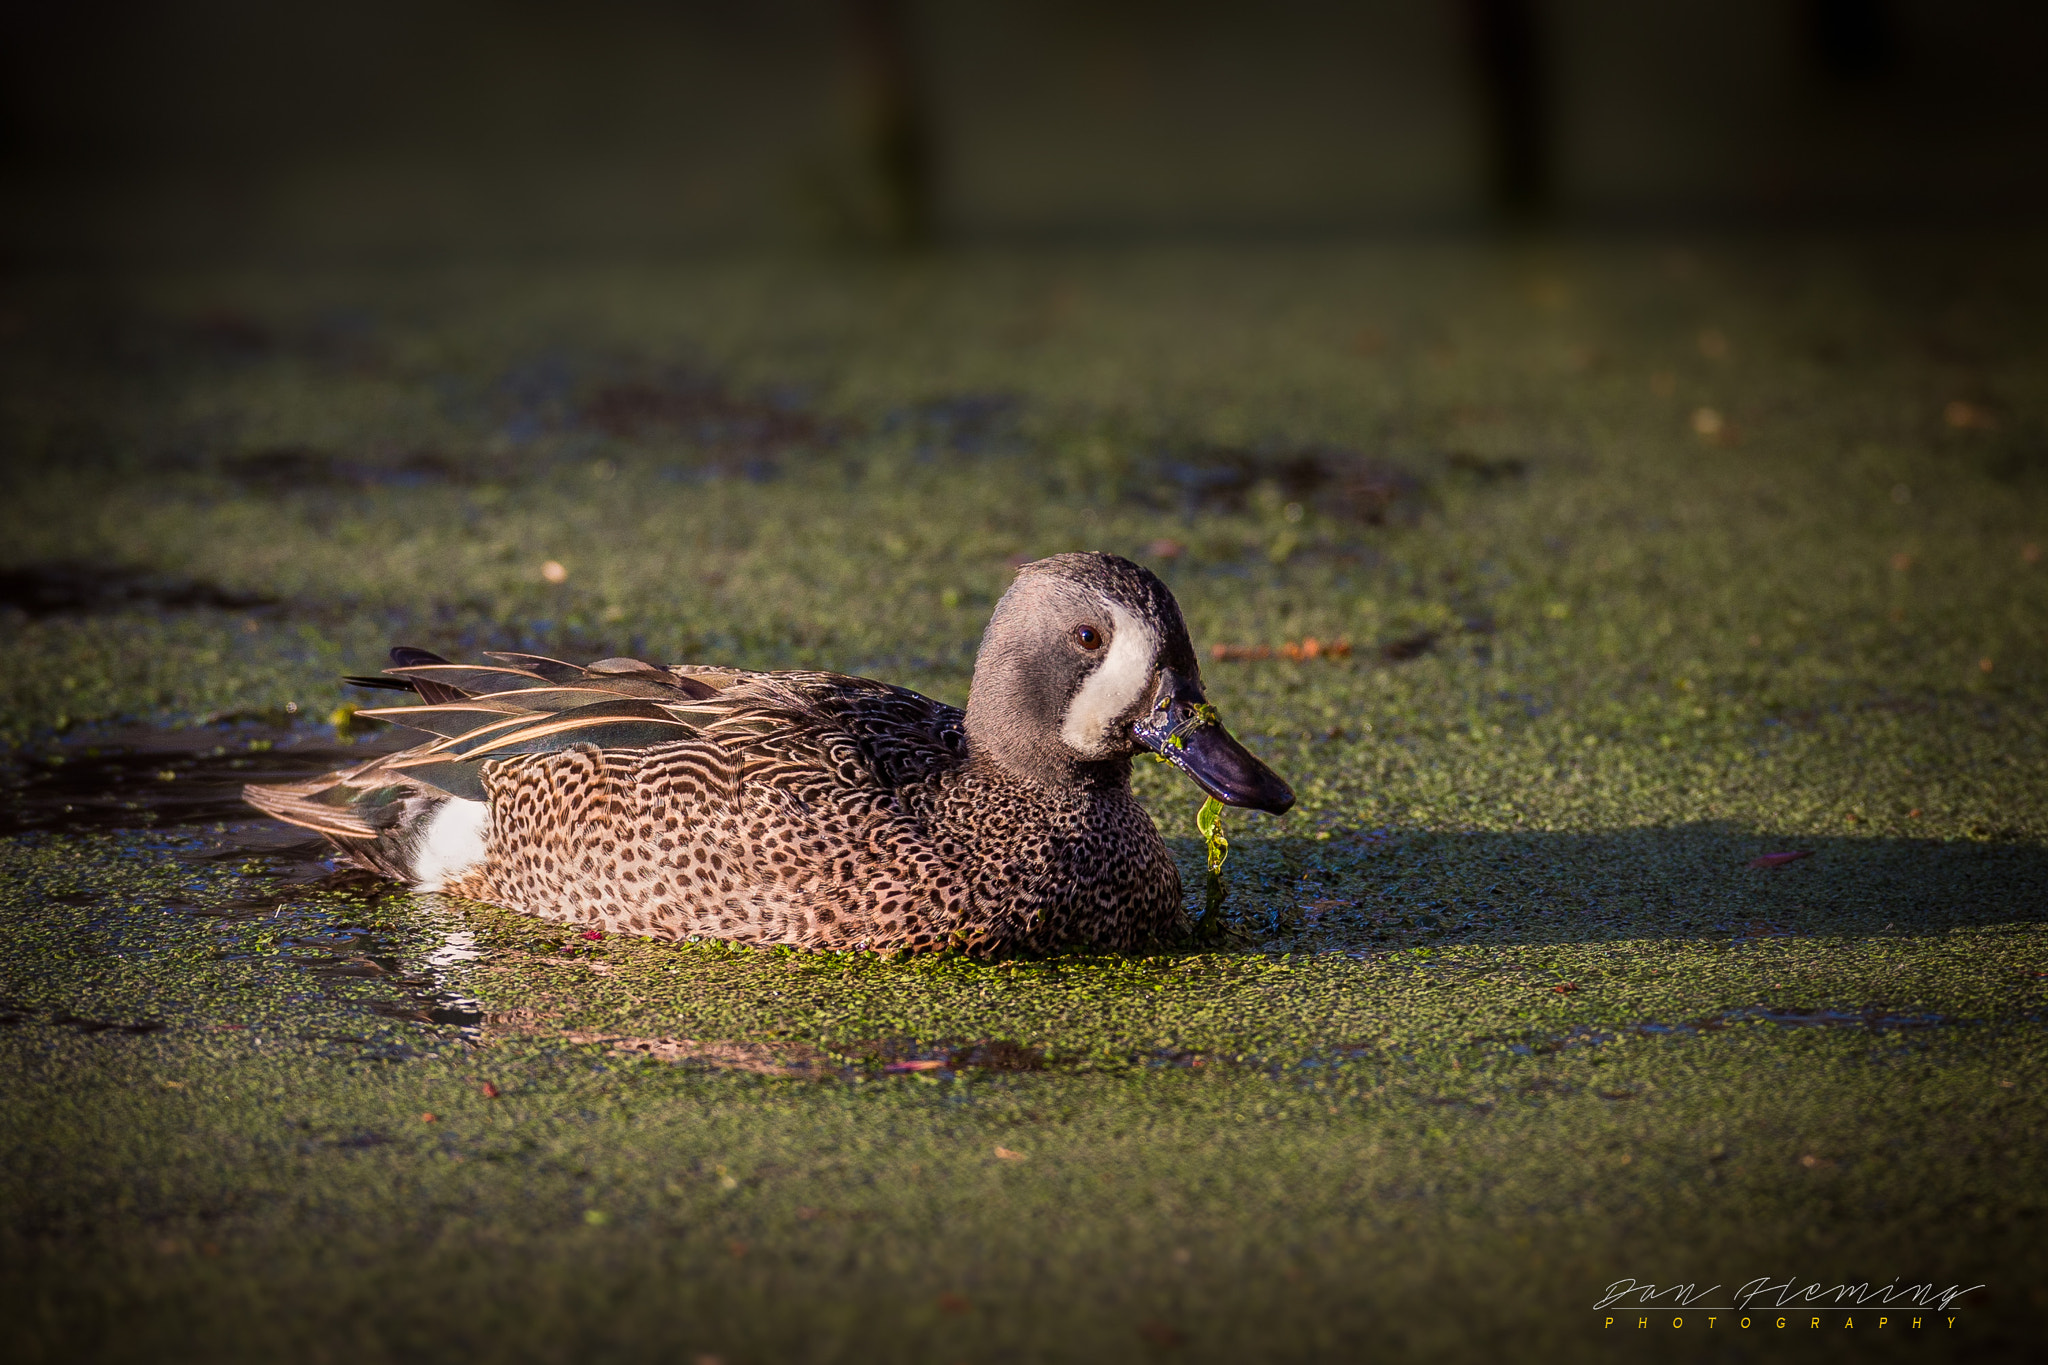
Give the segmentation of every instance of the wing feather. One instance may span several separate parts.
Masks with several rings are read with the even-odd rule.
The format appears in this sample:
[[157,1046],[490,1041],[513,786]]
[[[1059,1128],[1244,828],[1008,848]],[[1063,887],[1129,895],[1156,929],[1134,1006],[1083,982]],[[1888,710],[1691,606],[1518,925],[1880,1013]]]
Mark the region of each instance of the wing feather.
[[696,737],[701,726],[676,717],[669,709],[645,700],[617,700],[601,702],[552,715],[535,715],[527,725],[494,730],[490,735],[462,738],[449,747],[451,753],[470,761],[521,754],[551,752],[577,744],[589,744],[599,748],[642,748]]
[[447,739],[459,739],[483,729],[519,719],[528,713],[524,708],[500,702],[481,703],[472,699],[454,703],[360,709],[356,714],[399,724]]
[[381,831],[356,811],[321,799],[331,788],[325,785],[333,779],[328,778],[312,783],[243,786],[243,797],[249,804],[268,815],[337,839],[351,840],[374,839]]
[[388,668],[384,676],[409,681],[429,681],[455,689],[467,696],[547,685],[547,680],[529,671],[484,665],[465,665],[445,663]]
[[579,681],[586,676],[586,670],[580,666],[543,656],[522,653],[498,651],[484,651],[486,657],[498,660],[515,668],[533,673],[551,682],[567,684]]

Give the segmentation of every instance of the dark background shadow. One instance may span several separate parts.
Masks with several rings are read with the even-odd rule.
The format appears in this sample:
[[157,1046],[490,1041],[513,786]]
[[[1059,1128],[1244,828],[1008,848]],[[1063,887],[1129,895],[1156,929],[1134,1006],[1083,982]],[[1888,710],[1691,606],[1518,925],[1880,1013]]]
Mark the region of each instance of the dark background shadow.
[[512,0],[275,7],[236,0],[12,7],[0,25],[0,179],[10,203],[1,239],[12,261],[646,253],[705,246],[1455,230],[1486,223],[1833,225],[2037,221],[2045,201],[2040,147],[2048,130],[2048,10],[1994,0],[1770,0],[1639,5],[1616,0],[1468,0],[1465,4],[945,4],[900,0],[771,0],[745,5],[614,0],[566,8]]

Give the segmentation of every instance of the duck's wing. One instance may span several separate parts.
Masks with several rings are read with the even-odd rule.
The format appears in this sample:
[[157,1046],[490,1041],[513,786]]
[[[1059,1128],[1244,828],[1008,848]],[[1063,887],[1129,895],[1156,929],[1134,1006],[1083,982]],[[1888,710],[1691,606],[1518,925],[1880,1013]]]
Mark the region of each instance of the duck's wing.
[[959,765],[966,756],[964,716],[959,709],[901,687],[844,674],[805,671],[747,672],[677,667],[678,675],[715,683],[718,694],[697,703],[691,714],[701,721],[703,735],[740,759],[740,779],[788,789],[893,791]]
[[723,694],[715,682],[681,676],[634,659],[610,659],[584,667],[533,655],[494,655],[494,665],[459,665],[423,650],[401,647],[392,650],[393,667],[377,678],[349,679],[359,684],[415,692],[423,704],[369,709],[357,713],[422,731],[429,742],[303,782],[246,786],[243,798],[268,815],[324,834],[366,867],[402,879],[413,879],[424,829],[451,797],[480,803],[488,800],[483,770],[486,760],[548,754],[582,744],[609,751],[641,749],[693,739],[725,708],[703,709]]
[[647,748],[694,738],[731,708],[719,685],[631,659],[614,658],[583,667],[529,654],[492,654],[498,665],[458,665],[418,650],[393,650],[395,665],[384,676],[419,693],[424,705],[364,709],[357,714],[412,728],[435,739],[388,761],[412,778],[468,799],[483,799],[479,765],[486,760],[553,752],[584,744],[603,750]]
[[895,788],[957,762],[966,750],[960,710],[887,683],[824,672],[760,672],[691,665],[664,668],[626,657],[580,666],[538,655],[493,652],[490,665],[457,664],[423,650],[398,647],[382,677],[349,681],[415,692],[424,704],[363,709],[356,714],[411,728],[433,738],[421,746],[307,783],[249,787],[246,797],[266,813],[334,835],[366,836],[357,807],[387,785],[423,786],[470,800],[484,800],[482,762],[588,746],[602,751],[647,749],[694,740],[714,743],[741,759],[741,775],[785,787],[814,781]]
[[392,793],[437,793],[477,801],[485,798],[481,769],[484,760],[551,752],[584,743],[603,749],[644,748],[694,737],[724,708],[703,709],[722,695],[718,682],[685,676],[632,659],[608,659],[585,667],[525,654],[496,654],[494,665],[458,665],[422,649],[393,648],[393,667],[377,678],[349,678],[355,684],[416,692],[423,704],[365,709],[356,713],[414,729],[432,737],[426,744],[305,782],[248,786],[244,798],[267,813],[342,840],[375,837],[388,825]]

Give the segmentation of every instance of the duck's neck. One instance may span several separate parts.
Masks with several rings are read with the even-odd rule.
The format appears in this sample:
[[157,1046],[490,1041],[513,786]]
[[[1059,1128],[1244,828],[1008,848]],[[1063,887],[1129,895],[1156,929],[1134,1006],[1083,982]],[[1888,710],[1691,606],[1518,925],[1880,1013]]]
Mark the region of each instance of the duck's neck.
[[1012,779],[1055,791],[1128,790],[1130,771],[1128,756],[1091,760],[1076,753],[1060,738],[1061,720],[1070,700],[1056,691],[1042,669],[1028,667],[1012,654],[985,648],[978,662],[964,718],[970,753],[975,763],[990,765]]
[[968,770],[983,777],[1040,789],[1050,795],[1080,795],[1092,793],[1129,792],[1132,765],[1127,757],[1091,761],[1078,759],[1062,745],[1018,743],[1015,732],[977,733],[971,712],[968,725]]

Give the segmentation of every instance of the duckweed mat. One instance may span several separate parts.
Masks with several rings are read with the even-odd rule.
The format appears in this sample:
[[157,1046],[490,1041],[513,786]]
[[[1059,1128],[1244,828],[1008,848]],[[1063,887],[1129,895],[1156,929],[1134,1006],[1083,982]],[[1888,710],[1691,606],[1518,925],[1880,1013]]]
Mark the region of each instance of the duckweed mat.
[[[1932,240],[991,251],[900,262],[735,258],[632,266],[12,277],[1,328],[0,895],[0,1310],[17,1360],[923,1361],[1582,1358],[2031,1359],[2044,1330],[2048,1040],[2048,564],[2048,273],[2032,240]],[[1194,789],[1158,764],[1136,775],[1188,883],[1189,932],[1140,954],[903,960],[609,938],[376,883],[235,804],[241,781],[316,772],[393,742],[349,713],[388,644],[846,669],[963,702],[981,624],[1019,560],[1088,547],[1143,560],[1179,595],[1224,719],[1297,787],[1286,819],[1232,813],[1221,904],[1206,896]]]

